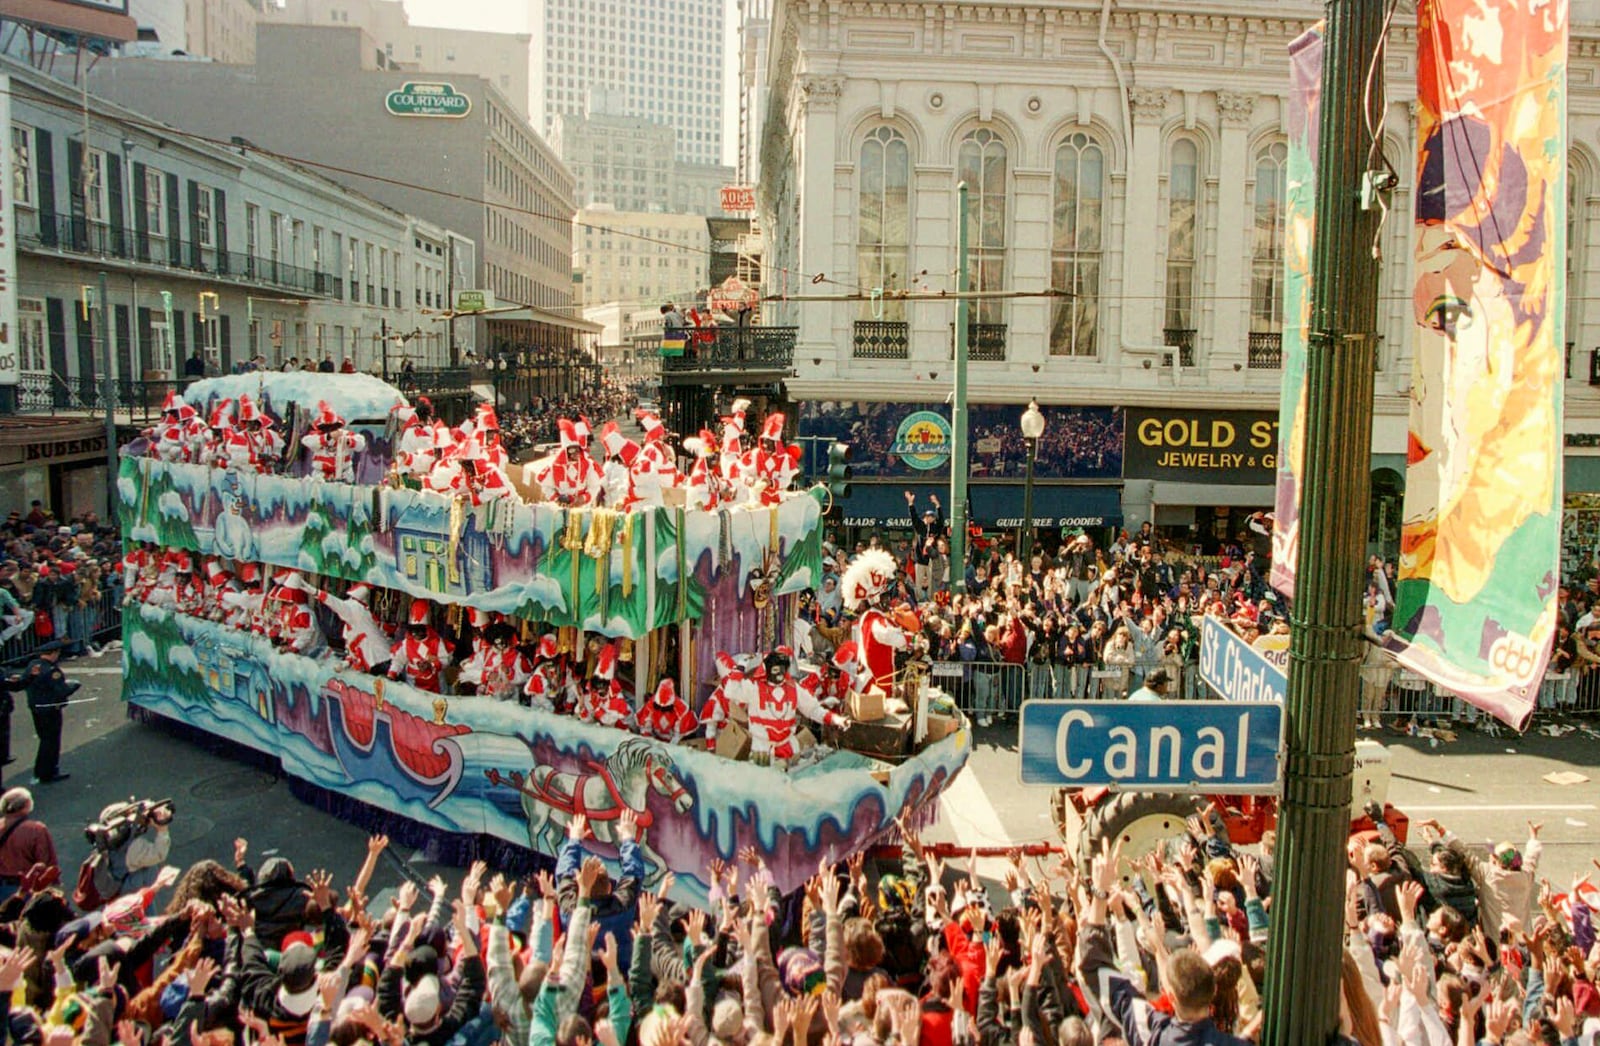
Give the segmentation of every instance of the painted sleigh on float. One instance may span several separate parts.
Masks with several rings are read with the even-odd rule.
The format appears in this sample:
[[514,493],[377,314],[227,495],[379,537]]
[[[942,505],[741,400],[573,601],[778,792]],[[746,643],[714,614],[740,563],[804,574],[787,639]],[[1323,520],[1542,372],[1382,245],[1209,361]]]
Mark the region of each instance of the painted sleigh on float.
[[[552,858],[573,812],[585,812],[604,851],[622,806],[641,815],[640,841],[654,882],[670,869],[681,900],[704,901],[708,864],[751,845],[763,854],[780,889],[797,888],[824,854],[843,856],[872,844],[902,812],[931,818],[933,801],[965,763],[971,740],[964,726],[892,763],[837,749],[789,771],[723,759],[697,742],[673,745],[492,698],[439,695],[348,669],[334,656],[306,657],[275,648],[264,636],[144,603],[124,611],[124,698],[144,716],[168,720],[253,750],[278,763],[300,792],[339,814],[384,825],[372,812],[403,820],[435,855],[469,856],[493,851],[492,840]],[[796,492],[774,506],[701,511],[666,506],[619,513],[505,499],[481,504],[381,483],[392,434],[385,426],[400,393],[371,377],[322,375],[308,388],[299,375],[265,374],[216,379],[190,387],[197,408],[244,391],[290,421],[305,396],[327,399],[369,440],[354,485],[309,479],[302,463],[277,473],[247,473],[155,460],[139,439],[125,447],[117,481],[123,532],[128,541],[299,570],[329,583],[363,581],[400,599],[425,598],[445,607],[501,612],[531,633],[554,627],[568,644],[591,634],[625,642],[635,708],[676,651],[678,688],[697,710],[715,683],[715,653],[764,651],[787,640],[799,595],[820,577],[823,493]]]

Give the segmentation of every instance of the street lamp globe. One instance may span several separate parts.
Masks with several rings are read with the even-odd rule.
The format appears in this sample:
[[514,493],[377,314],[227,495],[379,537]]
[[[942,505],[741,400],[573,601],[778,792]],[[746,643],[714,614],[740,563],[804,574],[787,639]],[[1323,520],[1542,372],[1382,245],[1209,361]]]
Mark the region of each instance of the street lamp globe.
[[1045,419],[1036,401],[1031,401],[1021,417],[1020,426],[1024,438],[1034,441],[1042,437],[1045,426]]

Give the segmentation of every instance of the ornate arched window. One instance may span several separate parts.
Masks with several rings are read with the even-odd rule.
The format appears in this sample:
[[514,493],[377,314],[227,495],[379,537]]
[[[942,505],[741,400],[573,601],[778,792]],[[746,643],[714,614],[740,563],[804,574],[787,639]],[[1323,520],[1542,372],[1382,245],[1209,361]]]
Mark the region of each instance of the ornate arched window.
[[1050,333],[1050,351],[1052,355],[1093,356],[1097,353],[1097,328],[1102,259],[1105,182],[1105,149],[1087,132],[1075,132],[1067,136],[1056,149],[1053,168],[1054,198],[1052,229],[1052,287],[1068,291],[1071,296],[1055,301]]
[[1188,138],[1177,138],[1170,144],[1169,155],[1167,246],[1166,255],[1166,306],[1164,327],[1168,333],[1168,344],[1192,345],[1196,324],[1194,308],[1199,223],[1199,155],[1195,142]]
[[1283,305],[1282,296],[1284,259],[1287,151],[1287,145],[1279,140],[1262,146],[1256,155],[1251,256],[1252,280],[1250,328],[1251,333],[1282,333]]
[[[969,214],[968,219],[972,289],[987,291],[1004,290],[1008,196],[1007,149],[1002,139],[988,128],[976,128],[963,137],[958,156],[958,178],[968,185]],[[970,311],[972,322],[979,324],[998,324],[1004,322],[1003,300],[978,300]]]
[[[904,289],[906,282],[910,226],[910,159],[906,140],[899,130],[884,126],[871,131],[862,142],[858,167],[857,276],[860,293],[880,296],[884,291]],[[864,301],[862,318],[901,322],[905,319],[904,301]]]

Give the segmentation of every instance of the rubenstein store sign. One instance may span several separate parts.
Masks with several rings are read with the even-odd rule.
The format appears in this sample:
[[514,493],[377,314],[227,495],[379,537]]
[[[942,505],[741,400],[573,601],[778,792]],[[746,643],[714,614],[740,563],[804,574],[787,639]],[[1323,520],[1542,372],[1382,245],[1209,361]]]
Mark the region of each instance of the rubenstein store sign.
[[470,97],[457,92],[452,84],[441,82],[407,82],[402,87],[387,94],[385,100],[385,109],[392,115],[402,117],[424,117],[463,118],[471,112],[472,104]]
[[1171,411],[1128,408],[1125,427],[1124,477],[1129,478],[1236,485],[1271,485],[1275,480],[1278,427],[1277,412],[1187,410]]

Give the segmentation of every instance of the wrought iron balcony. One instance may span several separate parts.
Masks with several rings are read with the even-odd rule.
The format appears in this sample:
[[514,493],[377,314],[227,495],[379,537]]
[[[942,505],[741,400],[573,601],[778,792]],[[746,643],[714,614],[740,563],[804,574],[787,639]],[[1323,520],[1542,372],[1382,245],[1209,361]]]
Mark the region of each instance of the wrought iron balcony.
[[863,359],[906,359],[909,355],[909,323],[902,321],[867,321],[859,320],[854,323],[853,336],[853,357]]
[[[662,374],[701,374],[717,372],[786,372],[791,369],[798,327],[751,326],[742,328],[730,327],[687,329],[687,343],[682,354],[661,356]],[[659,339],[653,342],[659,348]]]
[[[1006,358],[1006,349],[1008,325],[1003,323],[969,323],[968,328],[968,360],[975,362],[1003,362]],[[951,358],[954,359],[954,325],[952,324],[952,337]]]
[[[1178,358],[1180,366],[1184,368],[1190,368],[1195,366],[1194,340],[1197,332],[1193,329],[1167,328],[1163,332],[1163,345],[1179,348]],[[1163,354],[1161,362],[1162,367],[1171,367],[1171,356]]]
[[1248,337],[1248,348],[1247,365],[1249,369],[1280,369],[1282,365],[1282,334],[1275,332],[1249,332]]
[[[19,378],[10,412],[21,415],[103,414],[105,385],[103,375],[68,376],[55,373],[24,372]],[[120,377],[115,381],[116,413],[128,415],[132,421],[149,421],[158,417],[169,392],[179,391],[197,379],[186,378],[143,380]]]
[[25,249],[43,250],[204,273],[219,278],[312,295],[328,294],[329,274],[241,252],[222,251],[199,242],[137,232],[134,228],[93,221],[77,216],[59,214],[52,216],[25,215],[19,223],[19,244]]

